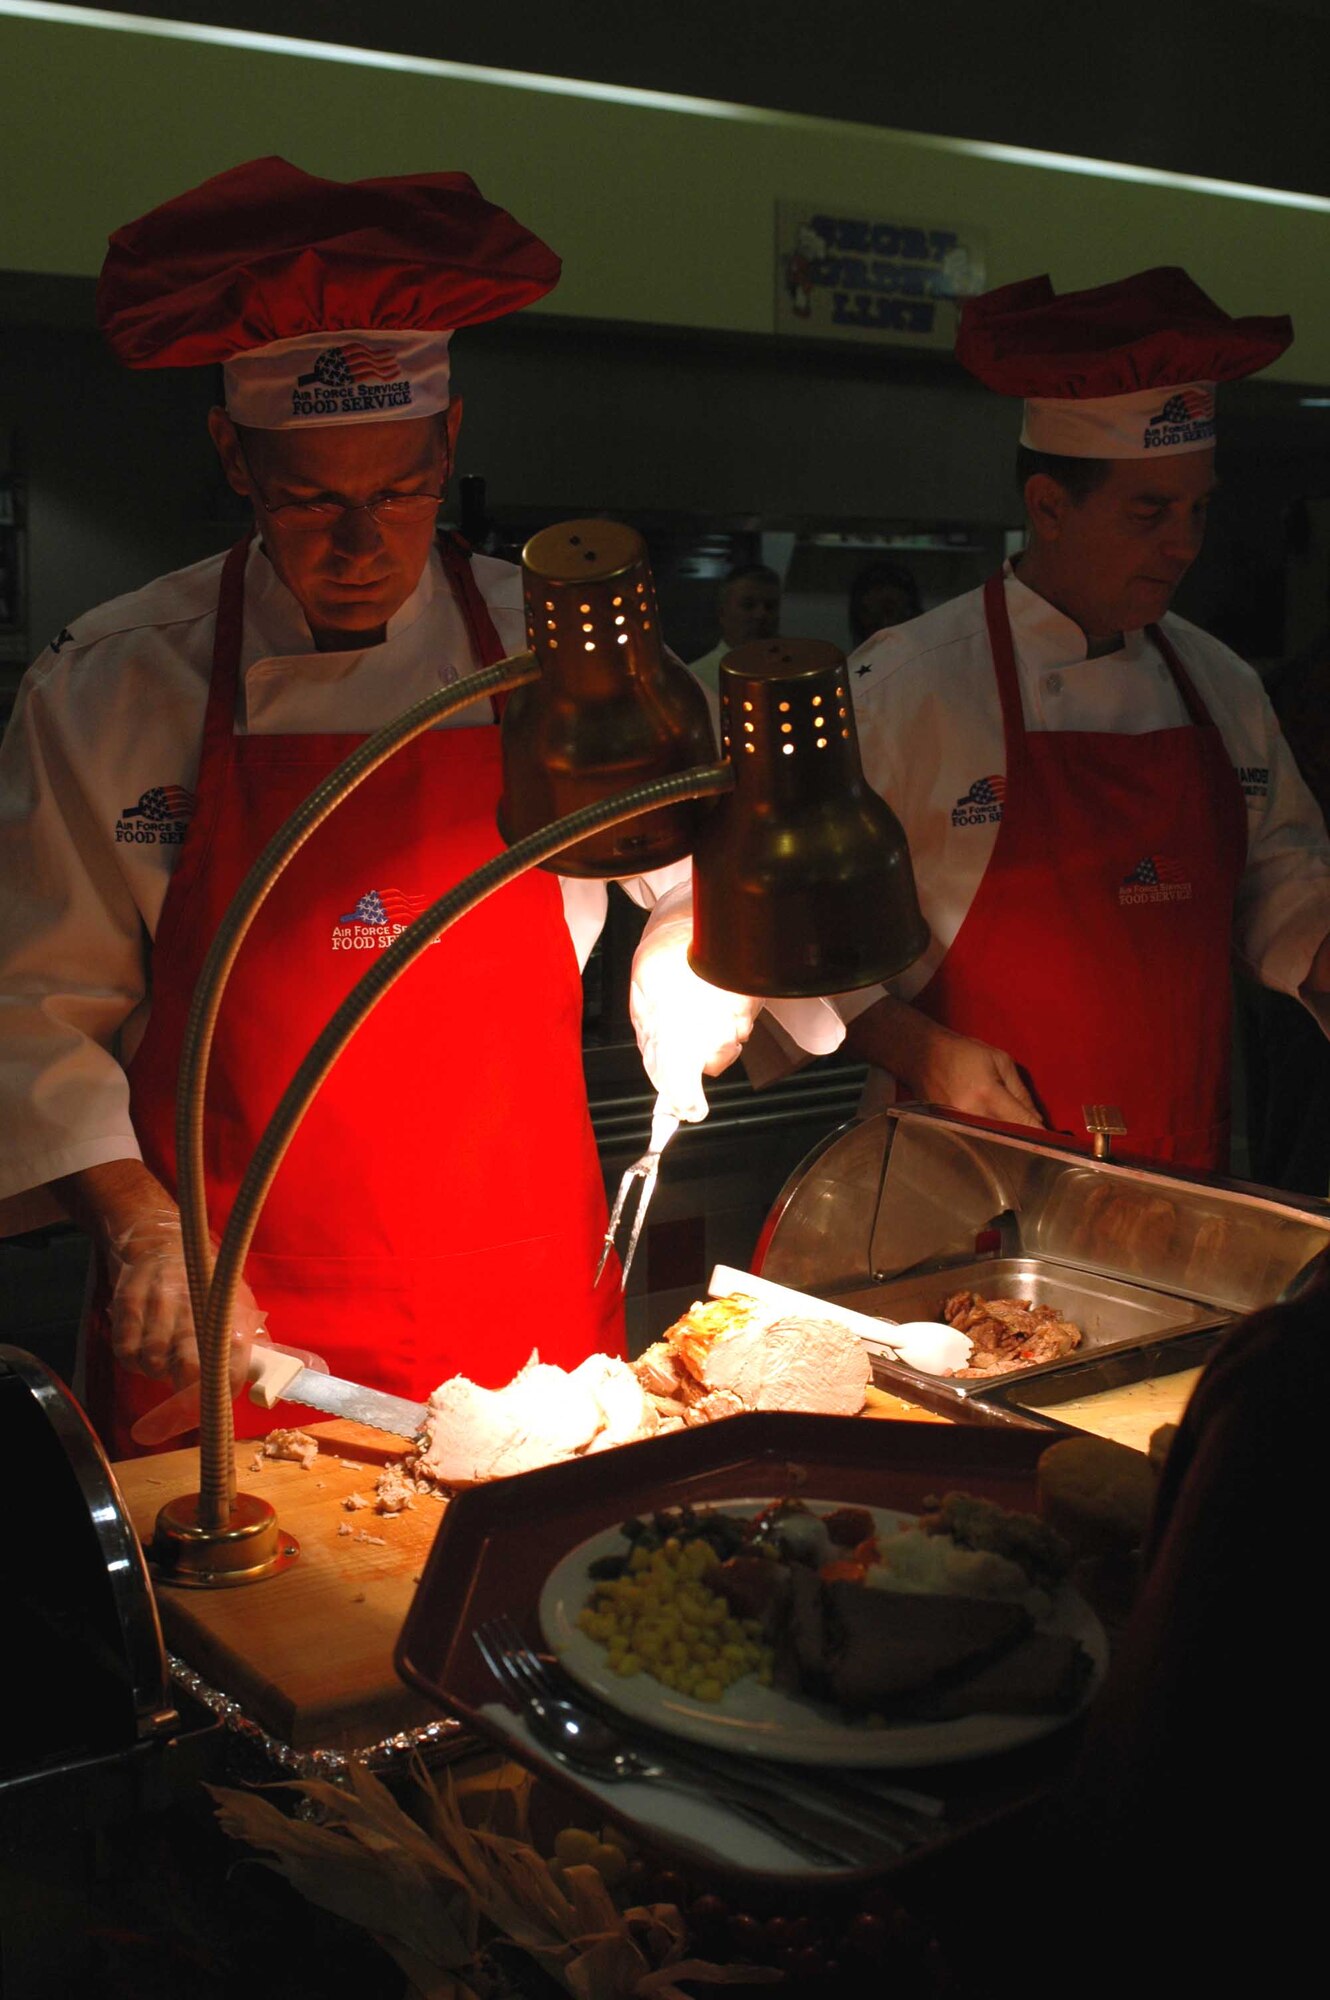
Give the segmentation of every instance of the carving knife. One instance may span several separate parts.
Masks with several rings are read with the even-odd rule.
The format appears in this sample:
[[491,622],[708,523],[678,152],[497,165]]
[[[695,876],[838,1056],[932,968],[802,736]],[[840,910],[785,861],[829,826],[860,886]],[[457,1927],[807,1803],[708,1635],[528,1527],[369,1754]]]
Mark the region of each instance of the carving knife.
[[415,1439],[425,1428],[426,1406],[305,1366],[301,1360],[264,1343],[256,1342],[250,1357],[249,1396],[259,1408],[270,1409],[280,1400],[294,1401],[335,1417],[353,1420],[366,1426]]

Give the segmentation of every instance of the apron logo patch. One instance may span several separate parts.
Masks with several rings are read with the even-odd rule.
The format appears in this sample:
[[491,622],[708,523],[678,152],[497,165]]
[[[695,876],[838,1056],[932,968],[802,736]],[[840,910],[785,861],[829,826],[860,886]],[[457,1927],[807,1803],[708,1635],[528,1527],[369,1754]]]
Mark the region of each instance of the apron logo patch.
[[975,780],[967,792],[956,802],[951,814],[951,824],[956,828],[1001,822],[1006,789],[1006,776],[995,774]]
[[362,341],[329,348],[318,355],[312,370],[297,377],[292,392],[292,416],[318,419],[400,408],[412,402],[412,384],[400,375],[398,360],[391,348],[372,347]]
[[181,844],[197,804],[196,796],[183,786],[169,785],[149,788],[142,795],[137,804],[123,809],[116,825],[115,841],[133,844]]
[[1237,773],[1244,795],[1247,799],[1265,800],[1268,796],[1269,788],[1269,767],[1238,767]]
[[1147,418],[1143,442],[1146,451],[1161,448],[1212,440],[1215,435],[1215,405],[1212,393],[1198,388],[1190,388],[1168,398],[1160,410]]
[[385,950],[426,908],[426,899],[394,888],[371,889],[360,897],[351,911],[337,919],[331,931],[333,950]]
[[1167,856],[1154,854],[1143,857],[1123,880],[1118,891],[1118,902],[1123,905],[1185,901],[1191,898],[1193,890],[1183,865]]

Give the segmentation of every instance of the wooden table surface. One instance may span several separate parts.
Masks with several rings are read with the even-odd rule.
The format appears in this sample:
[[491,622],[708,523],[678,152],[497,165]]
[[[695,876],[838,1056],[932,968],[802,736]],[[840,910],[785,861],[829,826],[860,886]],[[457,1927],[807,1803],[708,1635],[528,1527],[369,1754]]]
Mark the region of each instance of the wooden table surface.
[[[344,1502],[355,1491],[372,1501],[375,1480],[384,1465],[403,1456],[404,1440],[341,1420],[308,1427],[321,1450],[309,1470],[294,1462],[264,1459],[255,1468],[256,1440],[236,1443],[237,1489],[270,1500],[284,1529],[300,1543],[300,1558],[290,1568],[254,1584],[212,1591],[159,1584],[156,1593],[167,1646],[212,1685],[240,1703],[248,1716],[278,1739],[298,1749],[353,1749],[438,1718],[439,1712],[405,1687],[394,1671],[392,1653],[446,1502],[423,1494],[403,1515],[381,1516],[370,1507],[349,1512]],[[199,1489],[198,1452],[191,1448],[116,1464],[114,1471],[136,1531],[147,1543],[158,1511],[167,1499]],[[864,1415],[875,1418],[947,1421],[873,1388]]]

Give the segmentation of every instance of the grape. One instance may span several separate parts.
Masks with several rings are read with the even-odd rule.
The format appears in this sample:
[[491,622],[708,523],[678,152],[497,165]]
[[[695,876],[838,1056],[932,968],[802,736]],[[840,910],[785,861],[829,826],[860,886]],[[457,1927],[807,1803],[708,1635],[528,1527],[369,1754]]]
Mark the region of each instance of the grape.
[[755,1917],[745,1913],[739,1913],[730,1918],[728,1929],[730,1943],[738,1958],[750,1962],[756,1962],[762,1957],[764,1944],[763,1927]]
[[882,1917],[868,1910],[862,1910],[851,1919],[845,1930],[844,1943],[851,1955],[879,1962],[890,1952],[891,1937],[886,1923]]
[[653,1886],[653,1898],[656,1902],[672,1904],[682,1909],[688,1899],[688,1887],[683,1877],[677,1872],[668,1870],[659,1872],[655,1876]]
[[690,1924],[700,1935],[718,1932],[731,1916],[729,1905],[716,1895],[706,1894],[695,1899],[689,1907],[687,1913]]

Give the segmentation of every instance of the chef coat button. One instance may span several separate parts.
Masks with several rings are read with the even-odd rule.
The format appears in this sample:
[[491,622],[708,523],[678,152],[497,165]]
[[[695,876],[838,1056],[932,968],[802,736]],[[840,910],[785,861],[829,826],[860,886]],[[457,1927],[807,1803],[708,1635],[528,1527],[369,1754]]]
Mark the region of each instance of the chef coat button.
[[1053,695],[1059,694],[1062,689],[1062,676],[1057,672],[1051,672],[1046,678],[1045,686],[1048,692]]

